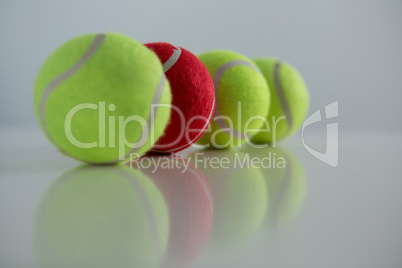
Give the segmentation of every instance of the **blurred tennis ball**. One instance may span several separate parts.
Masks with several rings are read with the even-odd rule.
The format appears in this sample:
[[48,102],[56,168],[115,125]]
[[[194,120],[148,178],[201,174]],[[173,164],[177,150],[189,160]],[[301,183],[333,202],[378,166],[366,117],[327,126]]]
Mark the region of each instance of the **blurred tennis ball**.
[[165,251],[168,239],[169,221],[168,209],[161,194],[152,181],[140,172],[126,167],[96,167],[84,166],[66,173],[53,183],[41,203],[36,216],[34,240],[35,252],[41,267],[72,267],[76,268],[109,267],[159,267],[160,260]]

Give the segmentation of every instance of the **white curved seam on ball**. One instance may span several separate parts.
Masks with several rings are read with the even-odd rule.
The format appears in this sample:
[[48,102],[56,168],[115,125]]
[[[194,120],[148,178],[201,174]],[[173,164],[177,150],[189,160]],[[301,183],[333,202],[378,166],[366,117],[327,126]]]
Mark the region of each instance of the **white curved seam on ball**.
[[[158,85],[155,91],[153,99],[151,104],[155,104],[159,104],[163,91],[166,81],[166,77],[163,71]],[[152,105],[151,106],[148,118],[146,122],[146,128],[144,128],[139,139],[137,142],[144,136],[146,136],[148,140],[148,136],[151,131],[154,121],[153,119],[152,121]],[[130,157],[130,155],[135,153],[141,148],[139,147],[137,148],[135,147],[130,150],[130,152],[125,155],[125,158]],[[156,110],[154,117],[156,118],[156,114],[157,112]]]
[[167,152],[172,152],[176,150],[179,150],[187,146],[192,144],[202,135],[204,131],[207,127],[208,126],[214,112],[215,102],[216,100],[215,95],[214,97],[211,110],[205,125],[204,126],[198,135],[189,142],[184,145],[177,147],[173,149],[163,151],[159,150],[153,150],[151,151],[158,152],[162,152],[160,153]]
[[167,61],[163,64],[163,68],[164,72],[167,72],[170,68],[174,67],[173,66],[178,60],[181,55],[181,53],[182,51],[180,47],[175,47],[175,50],[174,48],[173,53]]
[[[173,53],[169,59],[163,64],[164,72],[167,72],[178,60],[182,52],[180,47],[175,47]],[[174,148],[169,150],[158,150],[154,149],[151,151],[163,153],[164,152],[172,152],[176,150],[179,150],[193,143],[193,141],[197,139],[202,133],[201,131],[195,138],[188,143],[179,147]],[[213,108],[215,104],[215,98],[212,106],[212,110],[208,119],[208,120],[203,128],[203,130],[205,129],[212,115]]]
[[[213,78],[215,95],[215,99],[218,100],[218,94],[217,96],[218,88],[219,84],[225,72],[233,67],[238,66],[246,66],[251,68],[261,74],[260,70],[253,64],[249,62],[242,60],[233,60],[221,66],[215,73]],[[231,128],[225,123],[223,119],[219,120],[215,120],[215,117],[217,117],[221,116],[219,105],[218,101],[216,101],[215,109],[214,118],[215,123],[222,129],[227,129],[228,127],[235,132],[236,132],[238,138],[239,137],[243,137],[243,135],[246,137],[251,137],[246,133],[244,133],[233,128]],[[230,135],[227,131],[223,131],[227,134]]]
[[[76,157],[68,153],[59,146],[51,136],[47,127],[45,119],[45,111],[47,100],[50,94],[62,83],[78,71],[91,57],[100,47],[103,43],[106,36],[105,34],[97,34],[92,42],[88,48],[78,61],[71,68],[66,71],[62,73],[54,79],[48,84],[43,92],[42,99],[41,97],[40,105],[39,109],[40,119],[42,123],[45,134],[54,145],[56,147],[60,150],[59,151],[67,156],[77,159]],[[94,164],[104,164],[113,163],[115,162],[101,163],[83,160],[80,160],[87,163]]]
[[274,66],[274,79],[275,89],[277,93],[279,100],[280,103],[285,115],[285,119],[288,125],[286,132],[288,134],[292,128],[293,120],[289,104],[286,100],[285,94],[281,81],[280,76],[280,72],[279,74],[282,65],[281,62],[277,61]]

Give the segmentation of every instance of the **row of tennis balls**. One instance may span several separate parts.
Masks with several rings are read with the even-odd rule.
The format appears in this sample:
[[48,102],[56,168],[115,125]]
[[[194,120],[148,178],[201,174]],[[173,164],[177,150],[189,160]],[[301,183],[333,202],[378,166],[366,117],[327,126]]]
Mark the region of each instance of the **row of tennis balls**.
[[[240,146],[249,134],[242,132],[249,119],[253,117],[267,118],[270,126],[274,124],[272,118],[277,119],[284,115],[287,119],[279,122],[276,130],[255,135],[251,140],[256,143],[268,143],[273,141],[275,135],[277,140],[293,133],[301,124],[306,114],[308,106],[308,92],[301,76],[289,65],[267,57],[253,61],[242,55],[232,51],[218,50],[205,53],[197,57],[187,50],[164,43],[152,43],[144,45],[124,35],[113,33],[106,34],[89,34],[77,37],[67,42],[54,51],[43,65],[35,81],[34,102],[37,118],[44,132],[53,145],[66,155],[91,164],[111,164],[130,159],[132,155],[175,153],[196,143],[209,144],[218,147]],[[190,128],[199,130],[173,144],[169,144],[177,138],[181,131],[178,116],[166,105],[177,106],[184,115],[186,121],[191,121]],[[261,120],[252,120],[247,129],[261,129],[266,127]],[[147,127],[136,122],[119,121],[132,116],[143,119]],[[163,104],[157,110],[151,123],[152,104]],[[219,116],[226,116],[231,119],[233,125],[227,125],[226,120],[213,120]],[[102,109],[118,118],[118,122],[109,116],[98,113]],[[220,130],[228,128],[239,135]],[[239,112],[238,103],[242,104]],[[197,119],[199,116],[208,120]]]

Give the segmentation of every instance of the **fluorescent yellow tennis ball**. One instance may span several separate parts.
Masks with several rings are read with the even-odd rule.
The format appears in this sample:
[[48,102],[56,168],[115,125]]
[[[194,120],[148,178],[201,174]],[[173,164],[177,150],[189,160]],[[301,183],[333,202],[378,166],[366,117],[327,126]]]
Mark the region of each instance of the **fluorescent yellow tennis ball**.
[[153,117],[151,104],[171,104],[171,96],[169,84],[166,80],[161,63],[156,55],[140,43],[124,35],[113,33],[106,34],[89,34],[77,37],[67,42],[54,51],[44,63],[35,81],[34,104],[39,123],[47,137],[56,148],[66,155],[88,163],[97,164],[112,164],[122,160],[128,160],[131,153],[142,154],[149,150],[157,139],[162,135],[170,117],[170,111],[168,107],[155,109]]
[[248,139],[257,133],[264,127],[264,121],[268,114],[270,102],[270,94],[266,80],[254,63],[246,57],[236,52],[223,50],[217,50],[204,53],[199,56],[200,60],[205,64],[210,74],[213,78],[216,98],[215,111],[212,122],[208,130],[201,138],[198,143],[204,145],[208,145],[214,148],[222,148],[239,147]]
[[257,58],[254,61],[268,82],[271,94],[271,104],[268,115],[269,129],[267,128],[263,131],[252,137],[252,142],[257,144],[272,143],[285,138],[297,131],[302,124],[306,116],[309,105],[309,95],[304,80],[297,70],[287,63],[271,58]]

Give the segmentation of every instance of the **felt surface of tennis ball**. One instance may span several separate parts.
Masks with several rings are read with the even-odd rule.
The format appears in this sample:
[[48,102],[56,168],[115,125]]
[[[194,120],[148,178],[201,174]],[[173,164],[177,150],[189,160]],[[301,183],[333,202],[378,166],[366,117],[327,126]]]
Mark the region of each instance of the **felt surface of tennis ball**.
[[[309,94],[305,83],[302,77],[296,69],[287,63],[271,58],[258,58],[254,60],[268,82],[271,93],[271,105],[267,119],[268,119],[270,129],[260,132],[252,138],[252,142],[257,143],[271,143],[289,136],[298,130],[302,124],[306,116],[309,105]],[[275,129],[272,128],[275,124]]]
[[150,133],[154,133],[154,140],[158,139],[162,135],[170,116],[170,108],[157,108],[155,117],[151,119],[151,104],[171,104],[171,96],[169,84],[165,77],[161,63],[155,54],[137,41],[123,35],[114,33],[107,34],[89,34],[77,37],[67,42],[54,51],[43,64],[36,78],[34,93],[34,106],[40,126],[53,145],[60,151],[66,155],[88,163],[99,164],[112,164],[129,157],[130,153],[136,153],[141,154],[149,150],[153,144]]
[[66,173],[53,183],[45,195],[36,214],[34,242],[34,248],[40,267],[80,268],[125,267],[159,267],[159,262],[166,249],[168,239],[169,221],[168,209],[161,193],[150,179],[138,171],[121,166],[107,167],[98,167],[84,166]]
[[173,97],[172,101],[172,105],[175,109],[171,110],[171,118],[163,136],[161,136],[150,152],[150,154],[163,154],[177,152],[182,150],[190,146],[200,138],[208,128],[215,108],[215,102],[214,85],[206,67],[196,56],[187,50],[181,47],[176,47],[168,43],[158,42],[145,44],[148,48],[156,53],[161,61],[167,78],[170,84]]
[[264,122],[262,119],[267,116],[270,104],[270,94],[267,83],[265,79],[259,70],[250,59],[236,52],[224,50],[217,50],[204,53],[199,55],[200,60],[204,63],[213,79],[216,97],[216,104],[214,117],[209,129],[199,140],[199,144],[206,145],[216,148],[223,148],[238,147],[264,127]]

